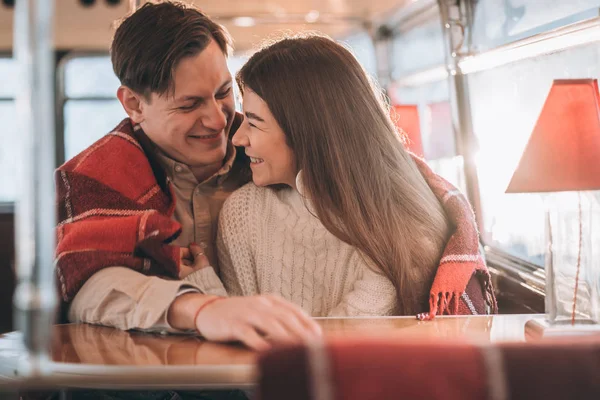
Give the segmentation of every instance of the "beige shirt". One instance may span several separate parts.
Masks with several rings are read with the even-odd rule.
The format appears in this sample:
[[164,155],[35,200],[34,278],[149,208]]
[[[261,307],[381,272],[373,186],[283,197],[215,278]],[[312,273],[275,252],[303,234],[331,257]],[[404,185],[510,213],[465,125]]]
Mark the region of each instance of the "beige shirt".
[[181,224],[183,233],[172,243],[185,248],[194,242],[205,248],[205,253],[212,266],[218,270],[218,263],[215,245],[219,212],[225,201],[233,191],[240,187],[243,182],[235,179],[227,179],[232,168],[236,153],[236,148],[229,143],[226,156],[226,161],[221,169],[211,177],[203,182],[199,183],[189,167],[170,158],[156,148],[158,158],[164,169],[175,193],[176,200],[173,218]]
[[[70,307],[68,318],[73,322],[84,322],[112,326],[122,329],[134,329],[174,331],[167,322],[167,312],[173,300],[179,295],[192,291],[225,295],[221,284],[212,268],[205,268],[191,275],[184,280],[168,280],[147,276],[126,267],[116,266],[100,270],[87,280],[74,299]],[[228,196],[247,181],[242,170],[243,166],[236,160],[236,148],[229,142],[224,165],[214,175],[199,183],[188,166],[171,159],[157,148],[154,149],[174,190],[176,205],[173,218],[182,225],[182,233],[173,243],[179,246],[186,247],[194,241],[205,248],[205,252],[212,266],[218,268],[215,245],[219,212]]]

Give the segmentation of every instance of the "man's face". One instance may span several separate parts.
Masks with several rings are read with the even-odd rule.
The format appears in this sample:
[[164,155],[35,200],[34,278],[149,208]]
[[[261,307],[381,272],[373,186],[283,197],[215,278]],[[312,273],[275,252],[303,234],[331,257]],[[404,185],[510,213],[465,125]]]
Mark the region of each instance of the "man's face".
[[182,59],[177,66],[173,75],[175,91],[161,96],[152,93],[149,101],[142,100],[141,105],[142,120],[140,124],[143,130],[156,145],[171,158],[194,168],[203,167],[222,163],[226,153],[228,134],[234,117],[235,109],[231,75],[227,67],[226,58],[216,42],[212,41],[200,54]]

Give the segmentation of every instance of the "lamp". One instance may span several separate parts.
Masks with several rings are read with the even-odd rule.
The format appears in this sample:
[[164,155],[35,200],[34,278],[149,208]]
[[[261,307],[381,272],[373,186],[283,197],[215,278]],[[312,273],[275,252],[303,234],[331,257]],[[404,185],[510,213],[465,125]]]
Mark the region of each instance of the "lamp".
[[554,81],[517,168],[506,190],[507,193],[553,193],[546,195],[546,237],[548,245],[546,257],[546,307],[547,326],[562,329],[568,325],[567,333],[579,330],[600,330],[600,192],[594,192],[600,189],[600,106],[597,80],[593,79],[572,79]]
[[394,105],[391,109],[391,116],[398,129],[405,134],[405,144],[408,150],[420,157],[424,155],[421,135],[419,114],[417,105]]

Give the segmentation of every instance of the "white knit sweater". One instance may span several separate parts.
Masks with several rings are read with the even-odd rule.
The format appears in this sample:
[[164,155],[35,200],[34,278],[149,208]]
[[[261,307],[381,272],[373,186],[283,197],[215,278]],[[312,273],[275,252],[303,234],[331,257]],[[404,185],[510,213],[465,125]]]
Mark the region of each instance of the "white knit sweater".
[[395,313],[397,299],[394,286],[386,277],[370,268],[358,251],[329,233],[308,208],[307,202],[296,189],[275,190],[268,188],[261,188],[249,183],[232,194],[225,203],[220,213],[217,243],[221,277],[229,295],[249,295],[274,293],[298,305],[312,316],[390,315]]

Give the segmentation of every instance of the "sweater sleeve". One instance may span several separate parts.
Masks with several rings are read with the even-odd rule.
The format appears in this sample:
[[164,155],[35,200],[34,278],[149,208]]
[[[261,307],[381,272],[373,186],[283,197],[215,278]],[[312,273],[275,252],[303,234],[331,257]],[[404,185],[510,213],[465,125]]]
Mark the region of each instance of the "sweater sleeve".
[[232,296],[242,296],[255,295],[259,293],[256,272],[252,236],[253,232],[249,229],[251,224],[252,198],[256,189],[253,190],[246,185],[232,194],[225,203],[220,213],[217,238],[217,247],[221,277],[226,290]]
[[226,297],[227,293],[223,284],[217,275],[213,267],[207,267],[198,270],[190,274],[183,279],[183,281],[190,282],[200,289],[205,294]]
[[349,316],[375,316],[394,315],[396,311],[397,301],[397,297],[395,288],[390,280],[382,274],[375,271],[375,268],[370,266],[356,250],[351,259],[357,274],[357,278],[353,285],[352,290],[347,293],[342,299],[342,301],[329,312],[328,316],[334,317]]
[[109,267],[96,272],[82,287],[72,301],[69,311],[69,321],[74,322],[83,322],[114,327],[123,330],[136,329],[154,331],[181,332],[170,327],[166,318],[169,307],[176,297],[189,291],[202,293],[202,291],[192,283],[179,280],[166,280],[156,277],[144,275],[129,268],[121,267]]

